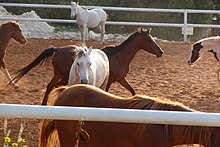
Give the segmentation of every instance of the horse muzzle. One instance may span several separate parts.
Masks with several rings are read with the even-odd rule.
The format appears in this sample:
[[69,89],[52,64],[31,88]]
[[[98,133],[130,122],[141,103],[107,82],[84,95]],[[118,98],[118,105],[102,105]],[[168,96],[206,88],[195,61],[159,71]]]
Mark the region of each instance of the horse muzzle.
[[88,84],[90,82],[86,79],[83,79],[79,82],[82,84]]
[[28,43],[27,39],[23,39],[25,40],[22,40],[21,44],[27,45],[26,44]]
[[189,59],[188,64],[188,66],[189,64],[192,68],[193,64]]
[[162,57],[162,56],[164,53],[162,50],[160,53],[156,54],[156,56],[157,58]]

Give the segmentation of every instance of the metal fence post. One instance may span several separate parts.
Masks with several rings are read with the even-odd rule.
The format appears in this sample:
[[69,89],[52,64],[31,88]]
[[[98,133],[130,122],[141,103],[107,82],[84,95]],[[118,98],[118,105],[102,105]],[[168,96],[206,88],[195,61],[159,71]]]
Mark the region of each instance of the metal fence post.
[[183,29],[184,35],[184,42],[187,42],[187,11],[185,9],[184,14],[184,31]]

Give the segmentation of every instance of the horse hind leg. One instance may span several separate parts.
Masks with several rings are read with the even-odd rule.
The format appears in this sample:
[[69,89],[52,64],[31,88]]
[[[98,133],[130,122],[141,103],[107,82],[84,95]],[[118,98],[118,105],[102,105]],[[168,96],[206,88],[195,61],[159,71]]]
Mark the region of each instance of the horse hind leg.
[[118,81],[121,85],[131,92],[132,95],[135,95],[136,94],[134,90],[130,85],[126,79],[124,78],[123,78],[119,81]]
[[105,28],[105,23],[100,23],[98,27],[98,31],[99,30],[101,34],[100,41],[101,43],[105,43],[104,42]]
[[53,89],[59,82],[59,81],[61,78],[62,77],[56,74],[55,73],[53,77],[47,86],[45,94],[42,102],[41,105],[47,105],[48,97],[50,93]]

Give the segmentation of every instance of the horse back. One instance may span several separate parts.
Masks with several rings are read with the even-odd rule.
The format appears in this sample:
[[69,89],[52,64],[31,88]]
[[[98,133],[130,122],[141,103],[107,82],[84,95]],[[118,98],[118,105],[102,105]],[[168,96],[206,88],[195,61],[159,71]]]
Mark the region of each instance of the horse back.
[[67,87],[64,91],[60,93],[55,102],[54,105],[59,106],[70,106],[89,107],[110,107],[114,108],[127,107],[122,105],[127,99],[111,94],[102,90],[101,89],[91,85],[77,84],[70,87]]
[[106,22],[107,18],[107,13],[102,9],[91,9],[93,10],[89,10],[90,15],[88,15],[91,20],[89,21],[99,20],[101,22]]

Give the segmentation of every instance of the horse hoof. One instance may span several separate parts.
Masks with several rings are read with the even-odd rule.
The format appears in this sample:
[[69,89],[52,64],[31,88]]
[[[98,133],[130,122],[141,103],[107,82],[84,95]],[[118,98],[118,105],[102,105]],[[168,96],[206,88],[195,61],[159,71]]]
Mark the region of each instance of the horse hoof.
[[17,84],[13,84],[13,88],[15,89],[19,89],[19,85]]

